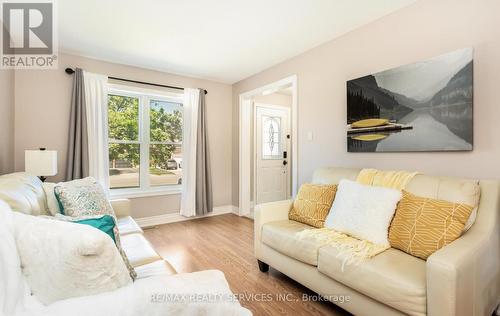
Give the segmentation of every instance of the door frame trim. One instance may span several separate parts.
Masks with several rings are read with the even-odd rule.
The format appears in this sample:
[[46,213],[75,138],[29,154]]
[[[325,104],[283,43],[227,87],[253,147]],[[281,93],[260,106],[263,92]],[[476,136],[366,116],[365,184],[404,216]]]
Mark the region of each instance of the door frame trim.
[[[253,107],[253,131],[254,129],[253,138],[253,151],[254,155],[253,172],[253,193],[254,193],[252,198],[255,204],[257,203],[257,162],[258,158],[257,151],[257,145],[258,141],[256,135],[257,137],[257,108],[286,111],[288,116],[288,127],[290,132],[292,130],[291,115],[291,108],[289,107],[271,104],[254,102]],[[291,198],[292,193],[290,189],[292,184],[289,182],[293,178],[291,174],[292,171],[293,161],[291,165],[290,162],[287,167],[287,182],[286,193],[287,199]],[[291,161],[293,158],[293,151],[292,154],[287,161]],[[291,150],[291,141],[290,139],[290,148],[287,148],[288,152],[292,151]]]
[[251,183],[250,179],[251,171],[250,153],[251,139],[251,122],[252,98],[266,91],[278,90],[285,86],[291,85],[292,93],[291,122],[291,130],[292,170],[291,174],[292,180],[292,196],[295,196],[297,192],[298,176],[298,142],[297,138],[298,134],[298,114],[297,75],[291,75],[291,76],[240,94],[239,97],[239,216],[250,215],[251,209]]

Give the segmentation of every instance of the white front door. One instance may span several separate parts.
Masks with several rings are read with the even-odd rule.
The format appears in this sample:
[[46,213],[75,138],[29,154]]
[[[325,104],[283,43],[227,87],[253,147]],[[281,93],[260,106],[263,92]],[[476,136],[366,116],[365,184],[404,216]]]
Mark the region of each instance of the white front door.
[[255,166],[256,170],[255,175],[256,204],[288,199],[290,195],[290,154],[289,150],[290,130],[290,112],[288,108],[281,107],[257,105],[255,113]]

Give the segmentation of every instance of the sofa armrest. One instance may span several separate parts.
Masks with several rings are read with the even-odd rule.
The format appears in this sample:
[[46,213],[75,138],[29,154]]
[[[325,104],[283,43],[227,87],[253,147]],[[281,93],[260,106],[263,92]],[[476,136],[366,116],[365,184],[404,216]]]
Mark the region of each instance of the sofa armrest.
[[272,202],[258,205],[255,207],[254,218],[254,249],[256,257],[259,258],[262,226],[269,222],[284,220],[288,220],[288,214],[293,204],[293,200],[284,200],[282,201]]
[[116,199],[114,200],[110,200],[110,202],[117,218],[123,218],[121,217],[131,216],[131,203],[129,199]]
[[429,257],[426,264],[427,280],[427,315],[465,315],[491,315],[500,300],[500,263],[499,194],[499,185],[493,181],[481,181],[481,200],[477,220],[470,230],[461,237],[433,254]]

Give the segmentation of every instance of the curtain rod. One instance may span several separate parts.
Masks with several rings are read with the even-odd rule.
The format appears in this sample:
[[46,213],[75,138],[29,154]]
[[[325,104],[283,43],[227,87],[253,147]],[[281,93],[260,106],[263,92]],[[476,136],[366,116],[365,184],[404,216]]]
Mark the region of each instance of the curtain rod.
[[[184,88],[183,87],[179,87],[166,85],[153,83],[128,79],[121,78],[108,76],[109,79],[122,81],[140,84],[168,88],[180,90],[184,90]],[[65,71],[67,74],[71,75],[76,71],[71,68],[66,68]],[[207,90],[204,90],[205,94],[209,94]]]

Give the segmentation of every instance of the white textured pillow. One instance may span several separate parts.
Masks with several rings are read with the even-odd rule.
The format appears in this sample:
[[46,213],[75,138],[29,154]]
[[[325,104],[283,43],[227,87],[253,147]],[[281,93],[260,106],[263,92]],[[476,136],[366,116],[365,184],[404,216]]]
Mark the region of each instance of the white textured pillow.
[[57,214],[61,214],[60,206],[55,193],[55,186],[81,186],[90,185],[96,183],[95,179],[91,177],[86,177],[88,178],[74,180],[66,182],[53,183],[47,182],[42,182],[42,186],[46,196],[48,211],[50,215],[54,216]]
[[363,240],[367,240],[373,243],[380,245],[389,246],[388,235],[389,226],[396,209],[398,203],[402,196],[401,192],[398,190],[374,186],[363,185],[353,181],[347,180],[341,180],[339,184],[334,202],[325,222],[325,227],[333,229]]
[[115,217],[114,211],[101,185],[97,183],[93,184],[78,186],[57,185],[55,188],[55,193],[61,205],[61,214],[74,217],[84,216],[101,215],[111,215]]
[[14,315],[19,313],[18,306],[23,303],[24,297],[29,294],[24,278],[21,271],[21,267],[14,236],[14,213],[6,202],[0,199],[0,287],[0,315]]
[[74,223],[57,221],[15,213],[14,218],[16,244],[21,262],[22,269],[32,292],[42,303],[47,304],[60,300],[74,297],[91,295],[114,290],[128,284],[132,281],[128,271],[112,239],[101,231],[89,226]]

